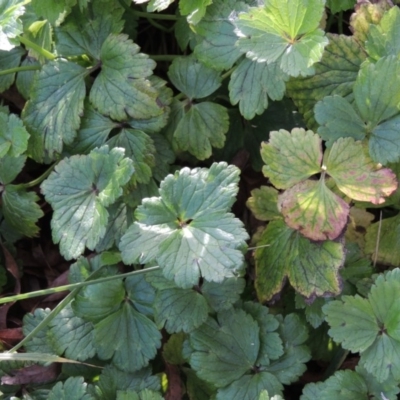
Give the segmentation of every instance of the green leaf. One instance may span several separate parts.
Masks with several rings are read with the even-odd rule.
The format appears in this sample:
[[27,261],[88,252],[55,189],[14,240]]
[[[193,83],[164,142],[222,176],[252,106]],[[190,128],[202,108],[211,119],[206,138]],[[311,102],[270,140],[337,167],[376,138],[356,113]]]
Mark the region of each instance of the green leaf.
[[221,282],[226,278],[235,276],[242,266],[243,255],[240,249],[248,237],[241,222],[226,211],[231,207],[238,189],[237,186],[239,170],[234,166],[223,163],[215,163],[208,169],[196,168],[192,170],[184,168],[173,175],[168,175],[160,185],[160,197],[156,197],[144,199],[141,206],[137,208],[135,215],[137,222],[130,226],[121,240],[120,248],[124,262],[128,264],[155,261],[160,265],[166,278],[172,280],[180,287],[189,288],[198,283],[200,276],[209,281]]
[[308,331],[304,323],[302,323],[296,314],[288,314],[284,319],[280,316],[276,316],[280,320],[279,333],[284,345],[284,354],[265,368],[265,370],[275,376],[283,384],[288,385],[293,382],[296,382],[303,374],[307,368],[305,363],[311,359],[310,351],[308,347],[305,343],[308,338]]
[[124,302],[119,310],[111,314],[106,318],[95,324],[94,343],[98,355],[100,359],[112,359],[113,364],[123,371],[132,372],[136,371],[148,364],[150,359],[155,357],[157,350],[161,344],[161,334],[157,329],[154,323],[144,315],[138,312],[128,303]]
[[180,150],[187,151],[194,155],[197,159],[202,160],[209,158],[212,154],[212,147],[222,148],[225,142],[225,135],[229,127],[229,116],[226,108],[218,104],[206,102],[192,105],[179,122],[174,133],[174,138],[179,146]]
[[386,77],[391,73],[400,74],[400,62],[393,56],[380,59],[376,64],[366,64],[361,69],[354,86],[355,107],[351,106],[348,101],[337,96],[325,98],[322,102],[317,103],[315,110],[315,115],[317,122],[324,126],[318,129],[323,138],[329,141],[328,145],[338,138],[350,136],[356,139],[362,139],[366,136],[370,138],[369,143],[370,154],[374,161],[385,164],[389,161],[397,161],[400,157],[400,142],[397,133],[400,122],[400,118],[398,106],[400,99],[398,92],[400,86],[395,83],[391,83]]
[[380,382],[382,382],[392,376],[397,381],[400,376],[400,364],[399,360],[400,348],[400,333],[399,304],[397,299],[400,288],[400,270],[396,269],[378,277],[371,289],[367,299],[363,299],[357,295],[353,297],[344,295],[340,301],[334,301],[324,306],[323,310],[326,315],[326,319],[331,327],[328,334],[345,348],[355,352],[361,352],[360,364]]
[[268,97],[274,100],[281,100],[285,92],[285,83],[287,76],[282,71],[276,63],[263,63],[255,62],[245,59],[239,65],[232,74],[229,84],[229,90],[230,100],[233,105],[239,104],[239,109],[244,118],[251,120],[256,114],[261,115],[268,106]]
[[355,6],[356,0],[327,0],[327,5],[333,14],[335,14],[341,11],[344,11],[352,9]]
[[318,129],[318,134],[326,141],[328,148],[338,139],[344,136],[353,138],[356,140],[361,140],[365,137],[367,128],[366,125],[348,100],[338,95],[328,96],[316,104],[314,110],[316,120],[320,125]]
[[335,375],[331,377],[323,383],[311,383],[304,388],[302,400],[315,400],[323,398],[329,400],[343,399],[344,400],[363,400],[369,397],[367,387],[362,377],[354,371],[346,370],[344,371],[336,371]]
[[300,128],[294,128],[291,133],[283,129],[271,132],[269,143],[262,143],[261,154],[263,160],[266,165],[263,168],[264,175],[269,178],[273,185],[279,189],[287,189],[315,174],[320,172],[322,157],[322,142],[318,135]]
[[[16,47],[8,51],[2,50],[0,49],[0,64],[2,69],[10,69],[20,66],[21,58],[24,54],[24,50],[20,47]],[[0,77],[0,92],[3,92],[9,88],[13,83],[15,79],[15,73],[7,74]],[[2,46],[1,37],[1,26],[0,29],[0,48]]]
[[244,280],[240,278],[230,278],[218,283],[205,281],[202,285],[197,285],[193,288],[187,289],[183,289],[178,287],[172,282],[164,278],[160,272],[148,274],[147,280],[158,290],[154,302],[155,320],[159,328],[165,328],[169,333],[182,332],[189,332],[198,327],[205,322],[210,311],[221,311],[230,308],[234,302],[238,300],[245,284]]
[[131,180],[132,183],[148,183],[152,175],[151,167],[155,166],[155,156],[156,150],[151,137],[142,131],[126,128],[128,129],[123,129],[116,135],[107,141],[107,144],[112,148],[116,147],[125,149],[125,155],[131,159],[134,170]]
[[0,158],[0,182],[5,185],[11,183],[18,175],[22,170],[25,164],[26,160],[26,156],[22,156],[14,157],[7,156]]
[[212,309],[217,312],[225,310],[231,307],[235,302],[239,300],[240,294],[242,293],[245,286],[245,280],[241,278],[234,277],[226,279],[220,283],[214,282],[209,282],[205,281],[201,287],[201,291],[211,308]]
[[62,1],[52,0],[32,0],[32,6],[36,14],[46,19],[54,25],[58,25],[62,23],[66,16],[70,13],[71,9],[77,2],[77,0],[66,0]]
[[324,162],[327,172],[334,180],[340,190],[352,199],[362,201],[368,201],[374,204],[380,204],[385,202],[385,197],[389,196],[396,190],[398,185],[396,176],[390,169],[386,168],[377,169],[371,159],[366,155],[363,147],[360,142],[356,142],[351,138],[339,138],[332,146]]
[[121,186],[128,181],[132,173],[132,161],[124,157],[123,149],[108,149],[108,145],[99,149],[93,150],[89,155],[74,156],[65,159],[58,164],[47,180],[43,182],[41,188],[46,199],[52,206],[54,210],[52,221],[52,229],[53,241],[60,244],[60,250],[66,259],[76,258],[84,252],[85,246],[92,250],[104,235],[108,219],[107,207],[116,201],[122,194]]
[[393,7],[384,13],[381,19],[377,25],[370,24],[365,47],[369,55],[370,56],[377,60],[388,55],[393,55],[397,56],[400,51],[400,42],[399,37],[400,33],[399,29],[400,17],[400,11],[397,7]]
[[123,9],[120,4],[115,2],[101,1],[97,1],[88,3],[88,7],[83,10],[79,7],[75,7],[70,15],[69,15],[61,26],[55,29],[56,42],[55,43],[58,53],[66,57],[72,57],[87,54],[97,60],[100,59],[102,45],[110,34],[116,34],[120,33],[123,27],[123,21],[122,19]]
[[87,154],[96,147],[100,147],[105,144],[111,130],[119,127],[118,123],[105,116],[98,112],[87,101],[84,108],[84,114],[81,121],[81,126],[73,143],[67,149],[73,154]]
[[119,242],[123,234],[125,233],[128,226],[127,217],[127,207],[124,202],[119,200],[115,203],[111,205],[108,209],[109,216],[107,225],[106,230],[104,235],[97,244],[95,250],[99,253],[103,251],[107,250],[111,248]]
[[28,142],[29,135],[24,126],[21,120],[14,114],[8,115],[0,112],[0,157],[4,157],[6,155],[16,157],[22,154],[26,151]]
[[72,308],[77,316],[83,318],[84,320],[96,322],[102,320],[107,316],[117,311],[120,307],[125,295],[122,280],[114,280],[109,282],[90,285],[84,288],[75,298],[72,304]]
[[198,329],[190,333],[189,339],[190,345],[194,350],[190,357],[190,364],[200,378],[205,380],[220,388],[226,386],[239,379],[254,367],[257,359],[260,346],[259,333],[259,327],[256,321],[242,310],[236,310],[232,309],[224,312],[218,313],[218,323],[210,318]]
[[[177,287],[172,283],[161,276],[157,276],[157,287],[164,281],[164,288],[158,288],[154,304],[155,316],[155,320],[159,329],[165,327],[168,333],[182,332],[189,332],[198,327],[207,320],[209,311],[209,307],[204,296],[195,290],[189,289],[184,289]],[[153,279],[151,282],[154,285]]]
[[291,97],[302,114],[308,127],[316,129],[317,126],[314,120],[314,107],[317,102],[327,96],[335,95],[339,95],[353,103],[353,86],[362,63],[366,57],[365,52],[353,36],[337,35],[328,35],[329,43],[324,52],[321,62],[315,64],[315,74],[311,77],[291,79],[286,85],[288,94]]
[[290,228],[295,229],[302,233],[306,237],[314,241],[329,240],[334,240],[343,232],[346,226],[350,207],[345,201],[331,191],[327,186],[324,179],[321,178],[319,181],[309,180],[300,183],[287,190],[279,196],[278,207],[283,215],[286,223]]
[[44,214],[40,207],[37,203],[40,198],[33,192],[26,192],[25,190],[21,189],[14,185],[7,185],[1,195],[2,201],[2,209],[4,217],[7,222],[12,229],[21,234],[28,237],[32,237],[37,235],[39,231],[39,227],[36,224],[39,218],[41,218]]
[[158,91],[154,89],[146,78],[150,76],[155,66],[155,62],[149,59],[147,55],[139,52],[139,47],[135,44],[125,35],[116,35],[110,34],[102,45],[100,57],[101,65],[101,72],[96,78],[90,92],[90,100],[92,104],[99,112],[116,120],[125,120],[131,117],[137,119],[145,119],[157,116],[162,114],[163,110],[157,102]]
[[250,314],[260,327],[260,350],[256,365],[269,365],[271,361],[280,358],[284,352],[282,341],[277,331],[279,326],[279,322],[276,317],[269,313],[268,308],[258,303],[250,302],[243,303],[243,308],[246,313]]
[[195,27],[196,34],[200,35],[203,39],[198,43],[194,49],[194,53],[199,60],[209,67],[219,70],[230,69],[236,61],[242,55],[239,49],[236,45],[237,37],[234,31],[235,27],[230,17],[233,12],[244,11],[246,8],[244,3],[233,0],[215,0],[207,9],[206,15]]
[[86,69],[73,62],[61,61],[51,61],[43,66],[33,85],[31,96],[23,111],[23,120],[27,127],[30,134],[29,149],[30,154],[36,161],[41,162],[55,159],[58,153],[62,153],[63,143],[70,144],[74,139],[80,123],[80,116],[83,110],[83,102],[86,92],[84,79],[89,73]]
[[237,28],[236,33],[239,38],[237,44],[242,52],[246,53],[247,57],[253,60],[270,63],[277,62],[280,68],[287,74],[295,77],[299,75],[307,76],[314,73],[313,64],[321,60],[324,48],[328,43],[328,39],[324,36],[324,32],[318,27],[324,10],[324,0],[288,0],[283,2],[278,0],[270,0],[263,6],[256,8],[251,8],[248,13],[240,13],[235,23]]
[[267,391],[267,393],[282,393],[282,386],[276,378],[271,374],[267,372],[260,372],[253,375],[245,375],[240,378],[225,388],[219,389],[215,400],[223,400],[228,399],[232,400],[253,399],[259,399],[259,396],[262,392]]
[[[19,71],[17,77],[16,82],[16,86],[19,92],[25,99],[29,99],[32,89],[33,83],[38,72],[34,70],[30,70],[26,71]],[[35,59],[28,56],[24,59],[20,65],[23,67],[28,66],[34,66],[39,67],[40,63]],[[1,83],[3,78],[8,78],[10,75],[6,75],[2,77],[1,76],[0,81]],[[12,73],[11,77],[13,77]],[[0,88],[1,84],[0,82]]]
[[69,399],[80,400],[94,400],[95,398],[87,392],[87,385],[82,377],[70,377],[64,382],[59,382],[53,387],[48,396],[48,400],[65,400]]
[[182,16],[187,16],[188,23],[196,25],[202,18],[205,14],[207,6],[211,4],[213,0],[179,0],[179,10]]
[[366,254],[371,255],[371,258],[384,265],[389,265],[397,267],[400,266],[400,248],[398,245],[400,242],[400,216],[399,214],[393,217],[386,218],[371,225],[367,228],[367,232],[365,236],[366,241],[365,246],[365,250]]
[[157,376],[151,376],[151,368],[145,368],[135,372],[136,373],[128,373],[120,370],[111,365],[107,365],[102,371],[98,383],[101,393],[100,399],[103,400],[116,399],[117,391],[127,390],[140,391],[146,388],[154,390],[160,390],[160,378]]
[[18,43],[17,37],[22,33],[23,29],[22,23],[19,17],[24,14],[25,10],[24,6],[26,3],[25,1],[17,0],[5,0],[0,3],[0,50],[9,51],[15,47]]
[[197,99],[207,97],[217,90],[221,84],[220,74],[213,69],[206,66],[191,56],[187,57],[181,57],[175,58],[171,64],[168,72],[168,76],[176,88],[183,93],[190,99]]
[[251,191],[251,197],[247,200],[246,204],[247,206],[258,220],[263,221],[268,221],[276,219],[280,219],[282,217],[278,209],[277,202],[278,204],[278,191],[272,187],[268,186],[262,186],[259,188]]
[[258,297],[261,302],[267,301],[280,292],[287,278],[296,291],[308,298],[339,294],[341,290],[339,271],[344,261],[344,246],[340,243],[328,241],[314,243],[297,232],[291,229],[282,221],[271,221],[256,246],[268,245],[268,247],[259,248],[255,251],[256,265],[256,278],[255,285]]
[[167,176],[170,171],[170,166],[175,160],[175,155],[168,140],[160,134],[152,134],[151,137],[154,143],[156,150],[155,165],[152,170],[153,176],[157,181],[161,181]]
[[[39,331],[31,340],[27,342],[24,349],[28,352],[54,354],[54,350],[50,342],[48,341],[47,334],[49,328],[48,326]],[[50,309],[37,308],[33,313],[29,313],[24,315],[23,321],[23,325],[22,329],[25,336],[26,336],[43,321],[43,319],[49,315]]]
[[92,323],[83,320],[75,315],[70,305],[68,305],[50,322],[48,334],[49,340],[58,355],[65,355],[65,357],[75,360],[83,361],[95,356],[96,351],[93,345],[93,327]]

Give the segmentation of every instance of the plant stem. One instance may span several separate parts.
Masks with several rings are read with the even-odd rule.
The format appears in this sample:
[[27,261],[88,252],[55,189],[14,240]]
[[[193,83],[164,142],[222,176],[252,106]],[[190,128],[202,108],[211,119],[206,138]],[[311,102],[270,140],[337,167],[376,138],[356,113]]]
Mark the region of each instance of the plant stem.
[[16,67],[0,71],[0,76],[9,74],[16,73],[24,71],[31,71],[40,70],[41,68],[41,66],[37,65],[33,65],[31,66],[24,66]]
[[25,46],[34,50],[44,57],[49,60],[53,60],[57,57],[51,53],[35,43],[23,36],[19,36],[18,38]]
[[335,373],[340,367],[343,363],[349,353],[349,351],[344,349],[340,347],[335,352],[328,367],[327,368],[323,376],[323,380],[325,380]]
[[57,162],[56,162],[47,169],[42,175],[30,182],[23,184],[14,185],[19,189],[26,189],[34,187],[40,184],[43,180],[47,178],[53,170],[57,164]]
[[229,70],[223,74],[221,76],[221,80],[223,80],[229,77],[237,67],[238,66],[235,66],[233,67]]
[[[40,331],[48,325],[68,304],[78,294],[82,287],[77,287],[72,291],[42,320],[24,339],[11,349],[10,348],[9,352],[15,352],[23,346]],[[100,268],[90,274],[86,281],[80,283],[88,283],[92,279],[99,275],[102,270],[101,266]]]
[[111,281],[117,279],[121,279],[132,276],[150,272],[157,270],[161,267],[157,266],[139,270],[133,271],[123,274],[110,276],[93,280],[90,275],[91,281],[87,280],[83,282],[60,286],[53,288],[36,291],[7,297],[3,298],[0,298],[0,304],[22,300],[23,300],[40,296],[53,294],[68,290],[72,290],[79,289],[86,286]]
[[343,11],[340,11],[338,15],[338,32],[339,34],[343,34]]
[[174,15],[150,13],[136,10],[134,9],[132,9],[133,12],[136,16],[145,18],[150,19],[169,20],[174,21],[176,21],[180,18]]
[[155,61],[173,61],[175,59],[179,57],[181,57],[181,55],[149,55],[150,58]]

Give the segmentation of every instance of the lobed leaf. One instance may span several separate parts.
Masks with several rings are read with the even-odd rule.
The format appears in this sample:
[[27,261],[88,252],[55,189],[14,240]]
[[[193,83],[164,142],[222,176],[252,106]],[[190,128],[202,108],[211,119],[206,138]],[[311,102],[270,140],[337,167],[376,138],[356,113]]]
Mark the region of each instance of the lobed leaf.
[[300,128],[294,128],[291,133],[283,129],[271,132],[269,143],[262,143],[261,152],[262,159],[266,165],[263,168],[264,175],[269,178],[273,185],[279,189],[287,189],[298,183],[319,172],[322,159],[322,142],[318,135]]
[[341,280],[339,276],[339,270],[344,262],[344,248],[343,244],[330,241],[319,242],[314,243],[297,232],[286,226],[285,222],[277,220],[269,223],[257,246],[268,245],[268,247],[260,247],[255,251],[256,267],[256,276],[255,285],[258,297],[261,302],[270,300],[281,291],[286,279],[288,279],[290,283],[299,293],[308,298],[338,294],[341,292]]
[[285,81],[288,79],[286,73],[285,75],[275,62],[270,64],[255,62],[245,59],[238,66],[232,74],[229,84],[229,93],[231,104],[235,105],[239,102],[239,109],[244,118],[251,120],[256,114],[261,115],[268,106],[268,96],[273,100],[281,100],[285,92]]
[[139,52],[139,47],[128,39],[127,35],[118,35],[110,34],[101,47],[100,59],[101,63],[101,72],[96,78],[91,89],[89,98],[93,106],[101,113],[108,116],[116,120],[125,120],[131,117],[137,119],[145,119],[157,116],[163,114],[163,107],[157,103],[158,91],[152,87],[147,77],[151,75],[155,65],[154,61],[149,59],[147,55]]
[[277,62],[281,69],[287,74],[293,76],[301,75],[306,76],[311,74],[315,71],[310,67],[321,59],[324,48],[328,43],[328,39],[324,35],[323,31],[318,28],[324,9],[324,1],[320,0],[272,0],[265,3],[265,5],[257,8],[251,8],[249,12],[239,14],[239,19],[235,21],[236,33],[239,38],[237,44],[242,52],[246,53],[247,57],[253,60],[270,63]]
[[308,180],[297,184],[280,195],[278,199],[278,206],[284,218],[286,223],[290,228],[295,229],[302,233],[305,237],[315,241],[328,240],[334,240],[342,234],[346,226],[350,207],[345,201],[331,191],[326,185],[323,178],[318,181]]
[[174,137],[180,149],[184,151],[188,151],[200,160],[208,159],[212,154],[212,147],[223,148],[225,141],[225,135],[229,127],[229,116],[226,108],[218,104],[209,102],[202,102],[191,106],[178,123],[174,133]]
[[352,199],[362,201],[368,201],[374,204],[380,204],[384,202],[386,197],[390,196],[397,188],[398,185],[396,176],[390,169],[386,168],[377,169],[371,159],[365,154],[365,150],[360,142],[356,142],[351,138],[339,138],[332,146],[324,162],[327,172],[334,180],[340,190]]
[[48,400],[65,400],[69,399],[80,400],[93,400],[95,399],[92,395],[87,392],[88,384],[84,382],[84,377],[70,377],[64,382],[59,382],[54,385],[48,396]]
[[225,163],[214,163],[210,169],[192,169],[184,168],[173,175],[168,175],[160,185],[160,197],[144,199],[142,205],[137,208],[135,215],[137,222],[130,226],[121,240],[120,248],[124,262],[129,263],[156,261],[167,279],[174,280],[179,287],[188,288],[198,283],[200,276],[209,281],[221,282],[225,278],[234,276],[241,267],[243,260],[243,254],[239,249],[247,238],[247,234],[243,228],[242,223],[226,212],[231,205],[237,192],[238,170],[233,166],[229,166]]
[[251,197],[247,200],[246,204],[247,206],[258,220],[267,221],[281,218],[281,214],[279,211],[277,206],[278,202],[278,192],[275,188],[268,186],[262,186],[258,188],[251,191]]
[[93,249],[104,235],[108,219],[107,207],[114,203],[122,194],[122,187],[129,179],[133,170],[131,160],[124,158],[123,150],[117,148],[109,150],[107,145],[93,151],[88,155],[79,155],[66,158],[58,164],[47,180],[43,182],[41,189],[47,200],[52,206],[54,210],[52,221],[52,232],[54,243],[60,243],[60,250],[66,259],[76,258],[83,253],[85,247]]
[[212,68],[206,66],[191,56],[187,57],[181,57],[175,58],[171,64],[168,72],[168,76],[176,88],[190,99],[194,99],[203,98],[208,96],[218,89],[221,84],[220,74]]
[[80,124],[80,119],[83,109],[83,102],[86,92],[84,79],[89,74],[87,70],[75,63],[60,60],[58,61],[51,61],[44,65],[37,76],[32,88],[31,99],[27,102],[22,115],[25,123],[31,136],[29,142],[29,153],[38,162],[54,160],[58,154],[62,152],[64,143],[71,144],[75,137]]
[[332,35],[328,34],[329,42],[323,54],[321,61],[315,64],[315,74],[309,77],[292,79],[286,84],[288,94],[293,100],[295,104],[303,115],[306,123],[310,129],[317,128],[314,118],[314,107],[317,102],[327,96],[338,95],[353,103],[353,86],[362,63],[366,58],[365,53],[360,45],[353,36],[337,35]]
[[14,157],[17,157],[24,153],[27,149],[29,134],[26,130],[21,120],[14,114],[7,115],[7,114],[0,112],[0,157],[7,155]]
[[9,51],[13,49],[18,43],[17,37],[22,33],[23,29],[22,22],[19,17],[23,15],[25,11],[25,1],[17,0],[6,0],[1,2],[0,7],[0,50]]
[[200,35],[202,40],[194,47],[194,53],[199,60],[209,67],[219,70],[230,69],[236,61],[242,54],[236,45],[237,37],[234,31],[235,27],[230,17],[233,12],[243,11],[247,8],[244,3],[233,0],[213,0],[212,4],[208,6],[205,16],[195,27],[196,34]]

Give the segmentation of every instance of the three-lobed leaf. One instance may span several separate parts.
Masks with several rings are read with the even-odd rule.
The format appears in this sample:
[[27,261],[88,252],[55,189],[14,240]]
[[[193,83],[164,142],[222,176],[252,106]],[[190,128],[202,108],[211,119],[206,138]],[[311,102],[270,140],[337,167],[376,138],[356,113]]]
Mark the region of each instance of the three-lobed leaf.
[[257,8],[251,8],[249,12],[239,14],[235,24],[237,28],[236,33],[239,38],[237,43],[240,49],[250,59],[268,63],[277,62],[283,72],[295,77],[299,75],[307,76],[314,72],[312,66],[321,59],[325,47],[328,43],[328,39],[324,36],[324,32],[318,27],[324,10],[324,0],[272,0]]
[[133,171],[131,159],[125,158],[123,149],[116,148],[109,150],[108,146],[104,146],[99,149],[95,149],[88,155],[78,155],[66,158],[58,164],[47,180],[43,182],[41,189],[47,201],[52,205],[54,212],[52,220],[52,232],[54,243],[60,243],[60,250],[66,259],[76,258],[84,252],[85,246],[93,250],[104,235],[108,219],[107,207],[114,203],[122,194],[122,186],[127,183]]
[[229,277],[235,276],[242,267],[243,255],[240,249],[248,237],[240,221],[227,212],[231,205],[237,192],[238,169],[225,163],[214,163],[209,169],[201,168],[190,169],[184,168],[173,175],[168,175],[160,185],[159,196],[145,199],[135,212],[136,220],[121,239],[120,248],[124,262],[130,264],[139,262],[144,263],[155,261],[162,269],[164,276],[183,288],[188,288],[198,283],[200,276],[209,281],[220,282]]

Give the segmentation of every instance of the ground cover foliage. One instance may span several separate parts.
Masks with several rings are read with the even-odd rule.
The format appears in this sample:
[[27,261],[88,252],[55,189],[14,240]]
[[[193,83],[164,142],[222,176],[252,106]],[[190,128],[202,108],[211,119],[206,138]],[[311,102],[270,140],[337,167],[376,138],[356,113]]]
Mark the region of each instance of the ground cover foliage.
[[0,282],[2,293],[0,313],[0,391],[4,399],[166,400],[395,399],[400,391],[400,190],[400,9],[390,1],[311,0],[0,0],[0,239],[1,249]]

